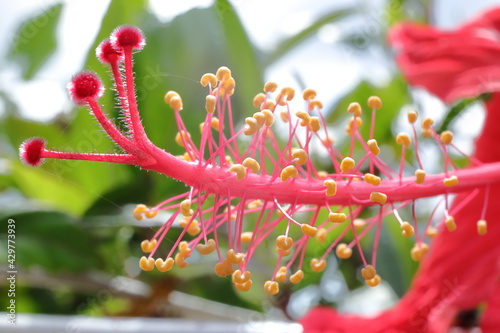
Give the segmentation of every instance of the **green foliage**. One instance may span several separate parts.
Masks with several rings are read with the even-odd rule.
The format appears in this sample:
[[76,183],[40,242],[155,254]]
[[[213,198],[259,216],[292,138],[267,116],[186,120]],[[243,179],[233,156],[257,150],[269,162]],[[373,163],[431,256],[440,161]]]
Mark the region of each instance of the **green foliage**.
[[55,50],[57,46],[55,36],[58,23],[63,6],[62,4],[57,4],[48,8],[41,13],[25,22],[20,26],[15,39],[9,52],[9,56],[17,61],[21,66],[24,79],[32,79],[36,73],[49,58]]
[[[16,265],[26,268],[39,267],[52,272],[80,272],[101,267],[101,263],[89,234],[83,229],[81,224],[69,216],[59,212],[51,212],[36,211],[2,216],[2,220],[13,219],[15,223]],[[7,239],[5,227],[1,229],[0,237]],[[8,248],[4,240],[1,247]]]

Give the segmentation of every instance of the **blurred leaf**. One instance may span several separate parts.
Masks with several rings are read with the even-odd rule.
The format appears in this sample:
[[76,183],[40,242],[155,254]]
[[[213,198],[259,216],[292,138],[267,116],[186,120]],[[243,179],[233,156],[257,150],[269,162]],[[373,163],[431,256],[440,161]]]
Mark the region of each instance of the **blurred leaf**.
[[[113,164],[65,160],[48,160],[39,168],[28,167],[21,163],[16,150],[11,162],[13,166],[12,179],[26,196],[47,201],[49,206],[56,207],[62,211],[74,214],[82,214],[93,201],[100,198],[100,194],[119,184],[125,183],[130,176],[127,167]],[[1,123],[0,130],[6,134],[13,147],[17,150],[21,143],[28,138],[36,136],[45,138],[48,143],[48,148],[63,151],[91,152],[95,149],[101,151],[106,152],[113,148],[101,148],[101,146],[113,146],[105,133],[93,122],[90,127],[79,132],[72,131],[73,122],[68,124],[66,121],[43,124],[27,121],[14,116],[9,116]],[[87,117],[91,118],[85,111]]]
[[9,53],[9,57],[18,61],[21,65],[23,78],[27,80],[33,78],[36,73],[49,58],[56,49],[57,43],[55,36],[57,27],[62,9],[64,4],[56,4],[39,14],[23,23],[19,28],[16,36]]
[[93,193],[86,190],[77,184],[73,184],[58,178],[56,174],[49,173],[43,170],[23,165],[20,161],[13,161],[12,175],[12,179],[19,189],[28,197],[47,202],[47,206],[58,209],[61,211],[78,215],[83,213],[88,205],[94,200],[95,196]]
[[297,34],[285,40],[277,47],[275,51],[266,57],[265,63],[268,65],[273,63],[282,57],[287,54],[294,48],[317,32],[321,27],[329,23],[334,22],[341,19],[347,17],[355,12],[351,9],[346,9],[342,10],[336,10],[325,15],[317,20],[311,25]]
[[366,105],[367,101],[370,96],[378,96],[381,98],[383,105],[382,109],[376,113],[376,124],[375,135],[379,143],[393,138],[391,127],[393,121],[398,114],[402,106],[406,103],[410,101],[407,90],[407,87],[402,77],[394,77],[387,85],[381,87],[377,87],[365,81],[361,82],[355,89],[345,96],[342,99],[331,111],[326,113],[330,115],[327,122],[332,123],[348,117],[347,109],[349,104],[353,102],[358,102],[364,111],[363,117],[364,123],[360,130],[366,139],[369,134],[371,112]]
[[437,130],[436,131],[440,133],[448,129],[451,125],[461,113],[471,105],[477,102],[483,102],[488,100],[491,96],[491,94],[483,94],[475,98],[464,99],[460,100],[453,105],[451,107],[447,112],[444,118],[438,126],[436,126]]
[[[383,222],[380,241],[377,250],[377,271],[391,286],[400,297],[407,291],[418,267],[418,263],[411,259],[410,253],[414,243],[413,239],[401,236],[401,229],[399,223],[393,218],[385,217]],[[406,212],[404,209],[402,212]]]
[[228,67],[232,70],[232,74],[235,79],[237,84],[236,91],[241,98],[235,102],[240,104],[241,110],[252,110],[253,106],[253,97],[263,88],[262,70],[256,58],[255,50],[239,18],[228,0],[217,0],[214,5],[222,31],[222,37],[226,45],[226,53],[229,59]]
[[[37,266],[41,266],[45,269],[53,272],[60,271],[81,272],[88,269],[95,269],[100,266],[100,262],[99,258],[94,250],[95,246],[86,232],[68,215],[58,212],[51,212],[40,211],[36,212],[22,213],[2,218],[5,220],[8,218],[15,220],[16,250],[16,264],[23,267]],[[7,228],[2,228],[1,233],[5,235]]]

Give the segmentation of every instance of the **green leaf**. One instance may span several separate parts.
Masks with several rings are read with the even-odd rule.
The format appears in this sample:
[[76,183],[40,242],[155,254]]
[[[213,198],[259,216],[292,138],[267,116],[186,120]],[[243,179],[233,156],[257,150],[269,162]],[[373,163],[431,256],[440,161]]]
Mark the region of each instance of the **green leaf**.
[[364,111],[363,117],[364,123],[360,130],[365,138],[368,138],[371,112],[366,105],[367,101],[370,96],[377,96],[381,98],[383,105],[382,109],[376,113],[376,121],[375,136],[379,142],[385,142],[393,137],[391,127],[393,121],[398,114],[402,106],[410,100],[408,94],[406,86],[402,77],[395,77],[386,85],[382,87],[377,87],[365,81],[361,82],[355,89],[345,96],[342,99],[334,108],[325,114],[329,114],[328,121],[330,123],[337,122],[350,116],[347,112],[348,105],[353,102],[358,102]]
[[[96,269],[100,267],[100,260],[95,250],[95,246],[86,231],[79,226],[77,222],[69,216],[65,214],[57,212],[50,212],[39,211],[35,212],[23,213],[3,217],[3,220],[11,219],[15,220],[16,264],[23,267],[41,266],[46,270],[54,272],[61,271],[80,272],[90,269]],[[2,228],[0,234],[6,238],[7,228]]]
[[19,28],[16,36],[9,53],[9,57],[21,64],[23,78],[27,80],[32,79],[36,73],[50,57],[57,47],[56,34],[56,30],[64,4],[56,4],[39,14],[23,23]]
[[270,65],[282,57],[287,54],[294,48],[317,32],[321,27],[329,23],[339,20],[348,16],[355,12],[351,9],[344,9],[342,10],[336,10],[325,15],[321,17],[317,20],[314,23],[297,34],[281,42],[274,52],[267,56],[265,62],[266,66]]
[[475,98],[464,99],[460,100],[451,106],[451,108],[447,111],[446,115],[439,125],[436,126],[438,134],[448,129],[460,114],[471,105],[477,102],[483,102],[488,100],[491,96],[491,94],[483,94]]
[[236,81],[237,85],[237,93],[242,97],[241,101],[234,102],[241,107],[241,110],[252,110],[253,106],[252,102],[255,95],[260,92],[263,86],[262,71],[261,67],[257,61],[255,49],[251,43],[245,30],[239,18],[228,0],[217,0],[214,5],[222,32],[222,38],[226,45],[226,53],[229,59],[228,67],[232,70],[232,74]]

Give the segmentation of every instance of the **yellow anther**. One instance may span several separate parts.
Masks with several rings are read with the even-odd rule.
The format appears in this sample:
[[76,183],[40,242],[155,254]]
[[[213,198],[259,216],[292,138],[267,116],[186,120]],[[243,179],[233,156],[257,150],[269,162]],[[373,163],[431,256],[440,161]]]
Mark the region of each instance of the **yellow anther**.
[[289,279],[291,283],[296,284],[300,283],[304,277],[304,274],[302,270],[298,270],[297,272],[291,275]]
[[270,295],[274,295],[278,293],[279,291],[279,287],[278,282],[269,280],[265,282],[264,287],[265,292]]
[[313,100],[309,102],[309,105],[310,109],[322,109],[323,107],[323,105],[321,101],[317,100]]
[[323,271],[326,267],[326,260],[324,259],[319,260],[315,258],[313,258],[310,262],[310,266],[314,273],[315,272],[319,272]]
[[295,166],[291,165],[290,165],[286,167],[281,171],[280,177],[282,181],[286,181],[291,178],[294,178],[298,176],[298,171]]
[[379,109],[382,107],[382,103],[381,99],[377,96],[372,96],[368,98],[367,104],[369,108],[375,109]]
[[362,277],[366,280],[370,280],[374,278],[377,274],[375,267],[374,267],[371,265],[367,265],[367,266],[361,269],[361,273]]
[[182,100],[179,95],[178,97],[173,97],[170,101],[169,105],[172,109],[177,110],[177,111],[182,110],[183,106]]
[[173,97],[179,97],[179,94],[177,92],[173,91],[169,91],[165,94],[164,98],[164,102],[167,104],[170,104]]
[[155,260],[152,258],[148,258],[144,256],[140,258],[139,264],[140,268],[145,271],[150,271],[154,269],[155,264]]
[[263,202],[260,200],[254,200],[252,201],[247,204],[247,208],[249,209],[253,209],[262,207],[263,206]]
[[275,247],[277,248],[275,249],[277,254],[281,256],[286,256],[290,255],[291,251],[289,250],[285,250],[285,251],[279,248],[279,247]]
[[196,249],[199,253],[203,255],[207,255],[211,253],[215,250],[216,246],[216,244],[214,240],[212,239],[208,239],[206,243],[207,244],[200,244],[202,243],[196,245]]
[[477,221],[477,231],[479,235],[485,235],[487,232],[487,221],[485,220],[481,220]]
[[340,168],[343,173],[347,173],[355,166],[355,162],[352,158],[348,157],[346,157],[341,161]]
[[397,144],[403,145],[406,147],[408,147],[411,143],[411,139],[409,135],[407,133],[401,132],[396,136],[396,140]]
[[219,68],[216,73],[216,77],[218,80],[219,81],[223,81],[228,79],[231,77],[231,73],[230,69],[224,66],[223,66]]
[[284,282],[286,280],[288,271],[286,267],[285,266],[281,266],[278,270],[277,274],[276,272],[275,280],[280,282]]
[[321,170],[317,172],[318,179],[326,179],[329,175],[329,173],[323,170]]
[[269,109],[264,109],[261,111],[264,116],[265,116],[265,126],[270,127],[273,125],[275,120],[274,115]]
[[315,237],[318,242],[321,243],[325,242],[327,237],[327,230],[325,228],[321,228],[319,229],[318,229]]
[[303,91],[303,98],[305,101],[312,100],[316,97],[317,93],[316,90],[309,88],[308,88]]
[[154,248],[155,248],[157,244],[157,240],[155,239],[151,240],[153,241],[146,240],[142,241],[141,244],[141,248],[143,252],[148,253],[152,252]]
[[288,123],[289,121],[290,116],[288,112],[286,111],[281,111],[280,114],[280,118],[281,118],[283,122]]
[[262,109],[266,109],[273,110],[275,109],[276,105],[275,101],[269,99],[265,101],[265,103],[264,104],[263,102]]
[[229,78],[222,81],[221,83],[224,90],[226,94],[232,95],[233,92],[236,84],[234,79],[233,77],[229,77]]
[[262,93],[259,93],[254,97],[253,102],[254,107],[259,108],[266,99],[266,95]]
[[152,218],[158,215],[158,211],[154,211],[148,210],[143,214],[148,218]]
[[148,210],[147,206],[146,206],[142,204],[138,204],[134,210],[133,213],[134,218],[139,221],[140,221],[143,219],[143,215],[142,214],[144,213]]
[[317,116],[313,116],[311,117],[310,118],[310,122],[309,126],[310,130],[314,132],[318,132],[321,128],[321,125],[320,120]]
[[453,134],[452,132],[447,130],[447,131],[442,132],[440,136],[441,140],[441,142],[445,145],[450,145],[453,139]]
[[295,90],[293,88],[289,87],[285,87],[281,89],[281,91],[280,95],[283,97],[287,96],[286,97],[286,100],[289,101],[293,100],[295,94]]
[[133,215],[136,220],[141,221],[143,217],[142,215],[144,214],[147,218],[152,218],[158,215],[158,211],[154,210],[149,210],[149,208],[142,204],[140,204],[135,207]]
[[342,223],[346,221],[347,219],[347,218],[346,214],[342,213],[335,213],[331,212],[333,213],[329,213],[329,221],[335,223]]
[[178,145],[182,147],[185,147],[185,143],[189,141],[191,137],[189,132],[187,132],[183,130],[182,130],[176,134],[175,140]]
[[[182,159],[180,160],[188,161],[192,161],[191,156],[190,157],[189,153],[185,152],[182,156],[178,156],[178,158]],[[200,126],[201,126],[205,124],[201,124]]]
[[317,232],[317,228],[313,226],[306,224],[302,224],[301,227],[301,231],[306,235],[307,235],[311,237],[315,237]]
[[242,284],[250,280],[251,278],[251,272],[249,271],[241,272],[241,270],[237,269],[232,275],[232,282],[236,284]]
[[448,187],[456,186],[458,184],[458,180],[457,176],[452,176],[447,178],[446,177],[443,181],[443,184]]
[[281,235],[276,238],[276,245],[280,250],[285,251],[289,250],[292,247],[293,243],[293,239],[284,235]]
[[181,212],[183,216],[191,216],[195,213],[194,212],[191,208],[191,200],[187,199],[181,202],[179,206]]
[[306,126],[310,124],[311,120],[311,118],[309,114],[305,112],[301,111],[297,111],[295,115],[299,118],[301,119],[300,124],[300,125],[305,127]]
[[352,254],[352,250],[347,244],[343,243],[339,243],[336,248],[336,256],[342,259],[348,259],[350,258]]
[[215,131],[219,131],[220,127],[220,122],[218,118],[216,117],[212,117],[211,122],[211,126]]
[[272,81],[269,81],[265,83],[264,88],[263,90],[267,93],[271,92],[271,93],[276,91],[277,87],[278,87],[277,83]]
[[206,98],[205,104],[205,108],[208,113],[213,113],[215,110],[216,103],[216,99],[215,96],[211,95],[207,95]]
[[227,251],[226,256],[228,261],[232,264],[239,264],[243,259],[243,254],[241,253],[234,253],[236,252],[232,249],[231,249]]
[[353,225],[356,231],[361,231],[366,227],[366,223],[364,219],[358,219],[360,218],[353,220]]
[[355,125],[357,130],[358,129],[362,126],[363,122],[362,118],[358,117],[354,118],[355,117],[351,117],[349,120],[349,122],[345,129],[347,134],[351,136],[352,136],[354,129],[355,129],[354,127]]
[[402,235],[405,237],[411,237],[414,233],[414,228],[411,224],[407,222],[404,222],[400,224],[400,228],[402,229]]
[[411,250],[411,256],[414,261],[420,261],[428,251],[429,249],[428,245],[424,243],[416,243],[412,249]]
[[179,252],[183,255],[181,256],[187,257],[191,255],[191,249],[190,249],[187,241],[181,241],[178,246]]
[[433,133],[432,129],[422,129],[422,136],[427,138],[431,138],[433,137]]
[[234,164],[232,159],[231,156],[227,155],[225,157],[225,162],[228,163],[226,164],[230,166]]
[[215,87],[217,84],[217,78],[214,74],[210,73],[205,73],[201,78],[200,82],[203,87],[205,87],[210,84],[210,86]]
[[326,192],[326,196],[334,196],[337,192],[337,184],[334,180],[330,179],[328,179],[323,182],[323,185],[327,187]]
[[185,262],[186,256],[185,256],[181,253],[177,253],[175,256],[175,262],[176,266],[180,268],[184,268],[188,266],[188,264],[189,263]]
[[255,159],[251,158],[246,158],[242,163],[242,164],[245,168],[249,168],[253,173],[255,173],[259,172],[260,168],[260,165]]
[[451,232],[456,230],[457,226],[455,222],[455,221],[454,217],[450,216],[448,216],[445,220],[445,225],[448,230],[449,231]]
[[427,236],[431,238],[436,237],[438,234],[438,230],[432,226],[428,226],[430,227],[427,227],[425,232],[426,236]]
[[407,116],[408,122],[412,124],[415,123],[418,117],[418,113],[416,111],[412,110],[410,110],[409,112],[408,110]]
[[376,156],[376,155],[380,154],[380,149],[376,140],[375,139],[371,139],[367,141],[367,144],[372,154]]
[[308,160],[308,155],[306,151],[302,149],[293,149],[292,152],[292,156],[295,160],[296,158],[296,162],[298,165],[302,165],[305,164]]
[[285,106],[286,105],[286,101],[285,96],[281,95],[283,94],[278,94],[276,97],[276,103],[281,106]]
[[243,232],[240,236],[242,244],[243,243],[249,243],[251,240],[253,236],[253,232]]
[[369,280],[365,280],[365,282],[368,286],[373,287],[374,287],[380,284],[381,280],[380,276],[377,274],[375,277]]
[[382,205],[386,203],[387,199],[387,195],[384,194],[379,192],[372,192],[370,195],[370,201],[375,202],[376,202]]
[[415,175],[416,179],[415,182],[418,184],[422,184],[424,183],[426,174],[424,170],[420,169],[418,169],[415,171]]
[[364,178],[365,182],[366,182],[375,186],[376,186],[380,185],[381,181],[381,178],[372,174],[368,173],[367,172],[364,176]]
[[255,118],[251,117],[247,117],[245,120],[246,126],[246,128],[244,132],[245,135],[252,135],[256,133],[258,131],[259,127],[258,122]]
[[357,117],[360,117],[362,113],[362,109],[359,103],[355,102],[354,103],[350,103],[347,110],[349,114],[350,113],[353,114]]
[[251,289],[252,285],[252,280],[249,280],[242,284],[235,284],[236,289],[241,292],[247,292]]
[[422,124],[422,128],[428,130],[430,130],[432,125],[434,124],[434,123],[433,119],[429,118],[425,118],[424,120],[423,118]]
[[246,169],[243,165],[239,164],[234,164],[230,166],[229,171],[230,172],[232,172],[236,174],[236,180],[241,181],[239,180],[243,180],[246,176]]
[[231,264],[226,261],[228,260],[224,259],[223,261],[219,262],[215,265],[214,270],[215,274],[220,277],[224,277],[233,273],[234,271]]
[[157,260],[156,258],[155,264],[156,268],[161,272],[165,272],[171,270],[173,267],[175,262],[173,258],[168,258],[165,260],[158,258]]
[[257,112],[253,114],[253,118],[256,119],[259,127],[263,126],[265,123],[266,119],[265,115],[261,112]]

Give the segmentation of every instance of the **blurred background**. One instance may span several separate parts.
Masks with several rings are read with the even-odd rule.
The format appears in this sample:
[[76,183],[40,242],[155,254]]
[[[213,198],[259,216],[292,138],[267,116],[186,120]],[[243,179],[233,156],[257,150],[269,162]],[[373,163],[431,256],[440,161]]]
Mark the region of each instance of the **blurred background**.
[[[140,271],[138,261],[141,256],[140,241],[150,237],[162,221],[161,216],[146,223],[134,221],[131,212],[137,203],[153,205],[186,189],[181,183],[128,166],[69,161],[48,161],[39,168],[24,166],[18,159],[18,146],[29,137],[45,137],[54,150],[114,152],[113,145],[85,109],[74,107],[66,92],[66,85],[74,74],[83,69],[98,72],[107,87],[111,86],[107,70],[95,59],[95,47],[120,24],[133,24],[144,30],[147,42],[146,48],[135,56],[137,95],[146,131],[155,144],[175,154],[182,152],[173,139],[177,130],[163,99],[166,90],[176,90],[183,97],[187,128],[196,128],[203,118],[205,89],[198,84],[201,75],[223,66],[230,67],[237,84],[233,104],[239,122],[254,111],[252,100],[268,79],[299,89],[309,87],[316,89],[329,123],[342,129],[345,124],[347,104],[356,101],[363,105],[369,96],[378,95],[384,100],[384,111],[377,120],[378,139],[389,151],[398,149],[391,141],[406,110],[413,108],[442,122],[451,108],[422,90],[408,87],[394,63],[393,52],[386,44],[387,31],[393,25],[405,20],[429,23],[450,30],[483,10],[500,4],[498,0],[455,1],[451,0],[352,0],[308,1],[220,0],[174,1],[150,0],[74,1],[25,0],[0,3],[0,118],[0,286],[0,312],[8,306],[6,274],[7,268],[7,220],[16,220],[16,265],[18,272],[16,299],[17,313],[72,315],[182,318],[202,320],[244,321],[269,319],[284,321],[299,319],[310,307],[319,304],[333,305],[344,312],[374,314],[392,305],[405,293],[417,268],[408,255],[412,241],[392,236],[399,229],[395,223],[384,223],[378,268],[385,281],[380,288],[367,289],[356,274],[360,263],[354,259],[339,263],[332,257],[324,274],[310,274],[301,285],[285,287],[276,298],[269,296],[259,287],[248,293],[236,293],[229,279],[217,278],[212,272],[213,263],[195,261],[186,269],[165,273]],[[461,131],[456,139],[458,145],[470,151],[482,118],[481,103],[470,103],[453,122],[452,127],[475,119],[477,126],[469,132]],[[112,117],[117,116],[113,91],[108,90],[100,101]],[[251,273],[268,276],[275,259],[261,255],[262,270]],[[178,238],[175,230],[167,237],[171,240]],[[336,138],[342,149],[342,134]],[[311,246],[311,256],[319,250]]]

